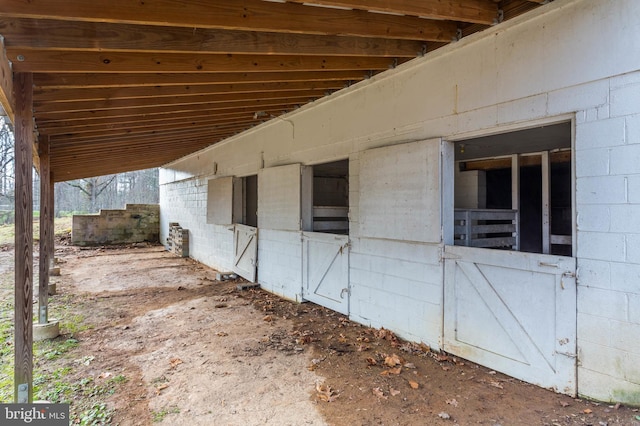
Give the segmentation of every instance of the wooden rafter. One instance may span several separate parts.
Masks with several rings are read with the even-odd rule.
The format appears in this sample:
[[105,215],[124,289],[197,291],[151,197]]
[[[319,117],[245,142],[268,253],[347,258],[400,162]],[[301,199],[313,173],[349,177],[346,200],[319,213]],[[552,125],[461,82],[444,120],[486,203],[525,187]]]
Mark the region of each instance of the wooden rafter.
[[438,19],[485,24],[492,24],[498,17],[498,8],[496,3],[488,0],[454,1],[428,0],[326,0],[288,0],[297,3],[314,4],[343,7],[363,10],[415,16]]
[[103,52],[83,51],[57,51],[37,49],[17,49],[7,48],[7,55],[13,63],[14,72],[52,73],[64,73],[73,68],[78,72],[116,73],[147,73],[151,72],[164,73],[235,72],[311,71],[325,70],[330,71],[355,70],[386,70],[399,63],[405,62],[406,58],[393,60],[382,57],[361,57],[347,58],[340,56],[321,56],[261,55],[262,56],[244,55],[178,53]]

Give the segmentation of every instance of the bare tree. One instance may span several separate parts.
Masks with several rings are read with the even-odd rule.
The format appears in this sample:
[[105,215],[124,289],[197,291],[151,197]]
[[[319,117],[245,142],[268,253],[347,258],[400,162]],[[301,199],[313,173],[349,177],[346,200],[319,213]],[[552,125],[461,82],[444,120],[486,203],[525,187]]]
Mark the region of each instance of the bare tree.
[[104,176],[82,179],[77,181],[67,182],[67,185],[79,189],[87,197],[89,210],[91,212],[96,212],[98,209],[97,199],[111,184],[116,179],[117,175],[107,175],[109,176]]
[[5,208],[14,206],[14,178],[15,176],[13,168],[14,156],[14,137],[13,133],[9,127],[9,122],[8,124],[3,117],[0,120],[0,202]]

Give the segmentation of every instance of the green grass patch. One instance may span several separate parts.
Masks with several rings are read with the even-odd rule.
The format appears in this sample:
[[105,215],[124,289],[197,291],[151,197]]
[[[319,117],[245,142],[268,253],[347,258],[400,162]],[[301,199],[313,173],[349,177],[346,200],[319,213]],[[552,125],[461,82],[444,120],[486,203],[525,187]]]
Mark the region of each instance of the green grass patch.
[[[14,244],[15,240],[15,223],[5,223],[0,215],[0,245]],[[71,232],[72,224],[72,216],[67,216],[69,217],[54,218],[54,234],[58,235]],[[34,215],[33,230],[33,235],[34,241],[39,241],[39,218]]]
[[154,423],[157,423],[163,421],[165,417],[169,414],[175,414],[180,413],[180,409],[176,406],[172,406],[170,407],[161,409],[161,410],[156,411],[152,411],[152,419]]

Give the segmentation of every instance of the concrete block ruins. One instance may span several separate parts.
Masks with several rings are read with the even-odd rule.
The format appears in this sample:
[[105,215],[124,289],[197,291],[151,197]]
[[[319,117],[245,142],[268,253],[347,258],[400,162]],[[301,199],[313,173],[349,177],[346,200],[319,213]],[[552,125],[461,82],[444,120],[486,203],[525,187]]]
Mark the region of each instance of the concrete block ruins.
[[154,204],[128,204],[123,210],[101,210],[99,214],[81,215],[74,215],[72,227],[72,244],[82,246],[113,244],[125,244],[143,242],[159,242],[159,206]]

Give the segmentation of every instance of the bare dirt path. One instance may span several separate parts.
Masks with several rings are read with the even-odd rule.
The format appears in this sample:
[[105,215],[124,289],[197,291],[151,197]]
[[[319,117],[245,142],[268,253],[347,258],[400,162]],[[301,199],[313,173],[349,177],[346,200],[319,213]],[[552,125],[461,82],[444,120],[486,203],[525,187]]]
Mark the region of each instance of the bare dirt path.
[[107,401],[116,409],[112,424],[124,425],[371,425],[640,425],[638,410],[575,399],[532,386],[463,360],[430,351],[427,346],[400,341],[390,331],[373,329],[349,322],[346,317],[310,303],[295,304],[258,290],[236,290],[236,282],[214,282],[215,272],[191,260],[174,257],[157,246],[82,250],[71,247],[59,247],[56,255],[61,261],[62,276],[58,279],[59,297],[65,299],[93,328],[74,334],[80,343],[74,358],[89,360],[81,374],[93,376],[96,380],[118,374],[128,378]]

